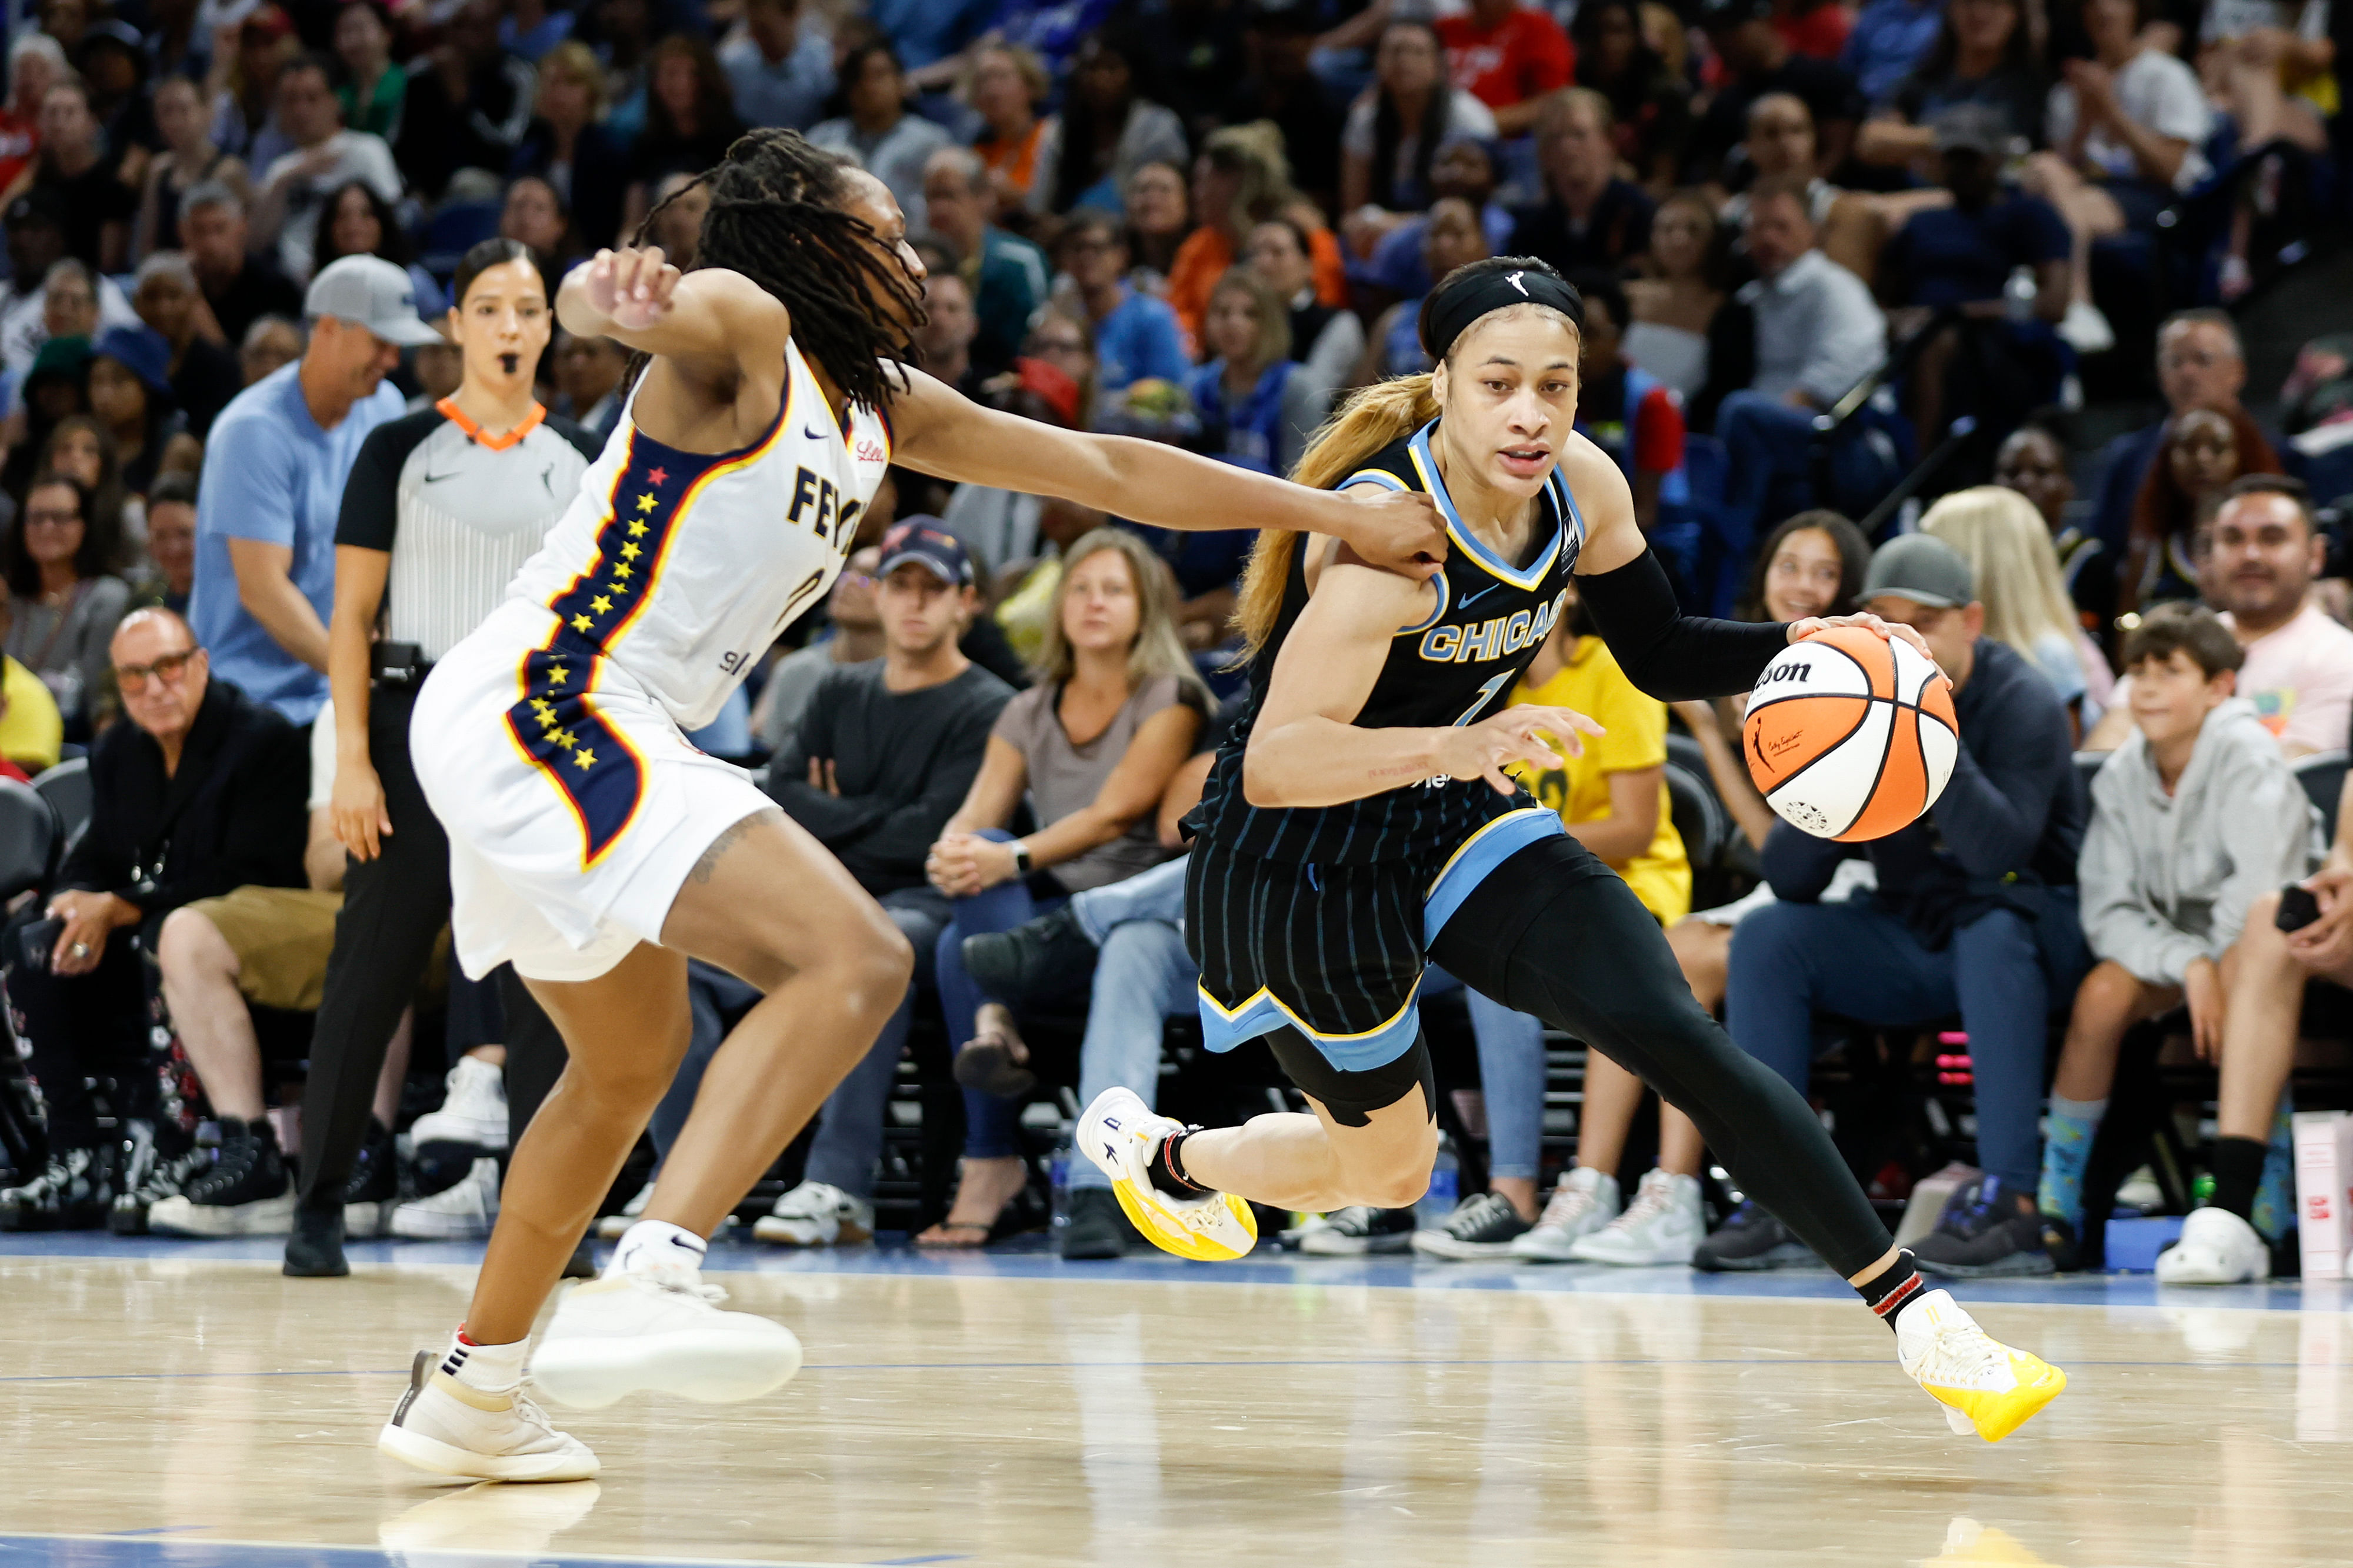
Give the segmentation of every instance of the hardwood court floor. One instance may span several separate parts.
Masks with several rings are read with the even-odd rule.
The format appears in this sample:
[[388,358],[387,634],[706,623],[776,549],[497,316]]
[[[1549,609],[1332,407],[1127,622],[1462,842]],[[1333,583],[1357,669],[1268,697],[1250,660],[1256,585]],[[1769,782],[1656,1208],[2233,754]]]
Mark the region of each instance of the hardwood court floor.
[[1956,1436],[1894,1365],[1889,1335],[1848,1300],[1692,1294],[1686,1274],[1657,1271],[1658,1292],[1587,1293],[1559,1271],[1491,1271],[1482,1289],[1319,1283],[1311,1269],[1064,1271],[1042,1258],[1028,1278],[947,1267],[722,1274],[735,1304],[791,1322],[808,1347],[808,1370],[777,1396],[720,1408],[652,1398],[565,1418],[604,1459],[601,1484],[438,1489],[385,1467],[370,1447],[414,1350],[436,1341],[462,1310],[468,1268],[369,1265],[347,1281],[287,1281],[262,1258],[111,1256],[96,1241],[86,1257],[0,1257],[0,1564],[448,1568],[577,1562],[1206,1565],[1746,1568],[1978,1563],[2280,1568],[2353,1560],[2353,1321],[2316,1291],[2280,1311],[2166,1298],[2157,1306],[2060,1305],[1989,1287],[1963,1293],[1991,1328],[2067,1367],[2071,1393],[1999,1448]]

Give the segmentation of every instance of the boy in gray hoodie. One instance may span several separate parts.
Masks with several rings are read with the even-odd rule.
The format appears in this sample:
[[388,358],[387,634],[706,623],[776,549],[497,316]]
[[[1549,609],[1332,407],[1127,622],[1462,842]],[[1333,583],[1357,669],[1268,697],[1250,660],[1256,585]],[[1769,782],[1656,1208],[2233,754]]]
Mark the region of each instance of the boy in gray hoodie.
[[[2253,903],[2308,872],[2322,850],[2317,816],[2250,702],[2232,694],[2243,653],[2232,633],[2205,608],[2168,604],[2147,615],[2124,648],[2135,730],[2101,769],[2092,786],[2093,812],[2078,862],[2083,926],[2096,964],[2079,988],[2052,1091],[2039,1195],[2050,1251],[2066,1268],[2083,1219],[2082,1175],[2113,1081],[2120,1042],[2129,1027],[2186,1003],[2199,1058],[2221,1060],[2225,1104],[2260,1105],[2239,1127],[2227,1110],[2213,1155],[2214,1203],[2189,1216],[2180,1244],[2159,1258],[2158,1275],[2172,1283],[2221,1282],[2267,1274],[2269,1249],[2251,1222],[2286,1064],[2221,1050],[2239,970],[2237,947]],[[2232,1085],[2232,1076],[2268,1074],[2267,1084]]]

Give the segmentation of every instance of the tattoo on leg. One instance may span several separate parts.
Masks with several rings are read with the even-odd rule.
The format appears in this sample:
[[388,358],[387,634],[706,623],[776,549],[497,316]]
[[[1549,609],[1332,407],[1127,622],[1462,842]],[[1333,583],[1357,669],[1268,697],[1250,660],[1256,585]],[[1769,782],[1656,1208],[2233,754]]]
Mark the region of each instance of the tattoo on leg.
[[690,872],[690,880],[707,886],[724,854],[744,835],[757,826],[773,821],[781,822],[784,813],[774,807],[757,812],[740,819],[720,834],[702,853]]

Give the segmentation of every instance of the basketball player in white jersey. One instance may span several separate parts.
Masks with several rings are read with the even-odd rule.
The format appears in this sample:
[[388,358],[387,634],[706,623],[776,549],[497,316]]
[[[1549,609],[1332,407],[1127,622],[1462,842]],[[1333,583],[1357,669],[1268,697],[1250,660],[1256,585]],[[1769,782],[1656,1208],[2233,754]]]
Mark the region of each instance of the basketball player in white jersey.
[[411,740],[419,783],[450,837],[454,942],[470,974],[511,960],[563,1032],[571,1063],[517,1148],[470,1312],[444,1352],[423,1354],[378,1447],[419,1468],[506,1481],[585,1479],[598,1464],[521,1392],[531,1325],[683,1056],[691,1030],[684,980],[690,956],[720,965],[766,993],[716,1054],[642,1219],[625,1235],[605,1276],[565,1296],[531,1366],[539,1388],[558,1402],[595,1407],[645,1388],[726,1402],[767,1393],[798,1370],[799,1342],[782,1324],[719,1309],[698,1272],[707,1238],[866,1050],[904,992],[913,959],[903,937],[839,865],[736,770],[697,752],[681,732],[705,724],[786,625],[826,595],[889,462],[955,480],[1052,495],[1176,530],[1274,526],[1338,537],[1369,561],[1426,576],[1446,549],[1427,500],[1401,494],[1370,506],[1139,441],[1078,434],[984,410],[908,365],[923,270],[882,183],[786,132],[754,132],[711,174],[695,269],[682,276],[655,249],[599,253],[561,286],[557,315],[575,335],[613,337],[650,362],[579,495],[491,617],[438,662],[417,701]]

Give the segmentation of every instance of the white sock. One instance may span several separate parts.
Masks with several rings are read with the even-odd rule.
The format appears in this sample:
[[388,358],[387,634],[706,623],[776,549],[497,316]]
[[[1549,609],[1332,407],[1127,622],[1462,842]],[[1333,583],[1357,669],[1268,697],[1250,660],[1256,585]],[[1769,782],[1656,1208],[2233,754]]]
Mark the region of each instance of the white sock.
[[516,1387],[522,1381],[529,1346],[528,1339],[500,1345],[480,1345],[469,1342],[462,1336],[462,1330],[454,1335],[439,1369],[473,1389],[500,1394]]
[[605,1273],[608,1277],[638,1268],[659,1267],[700,1269],[707,1250],[707,1241],[690,1231],[667,1222],[642,1219],[632,1225],[621,1238]]

